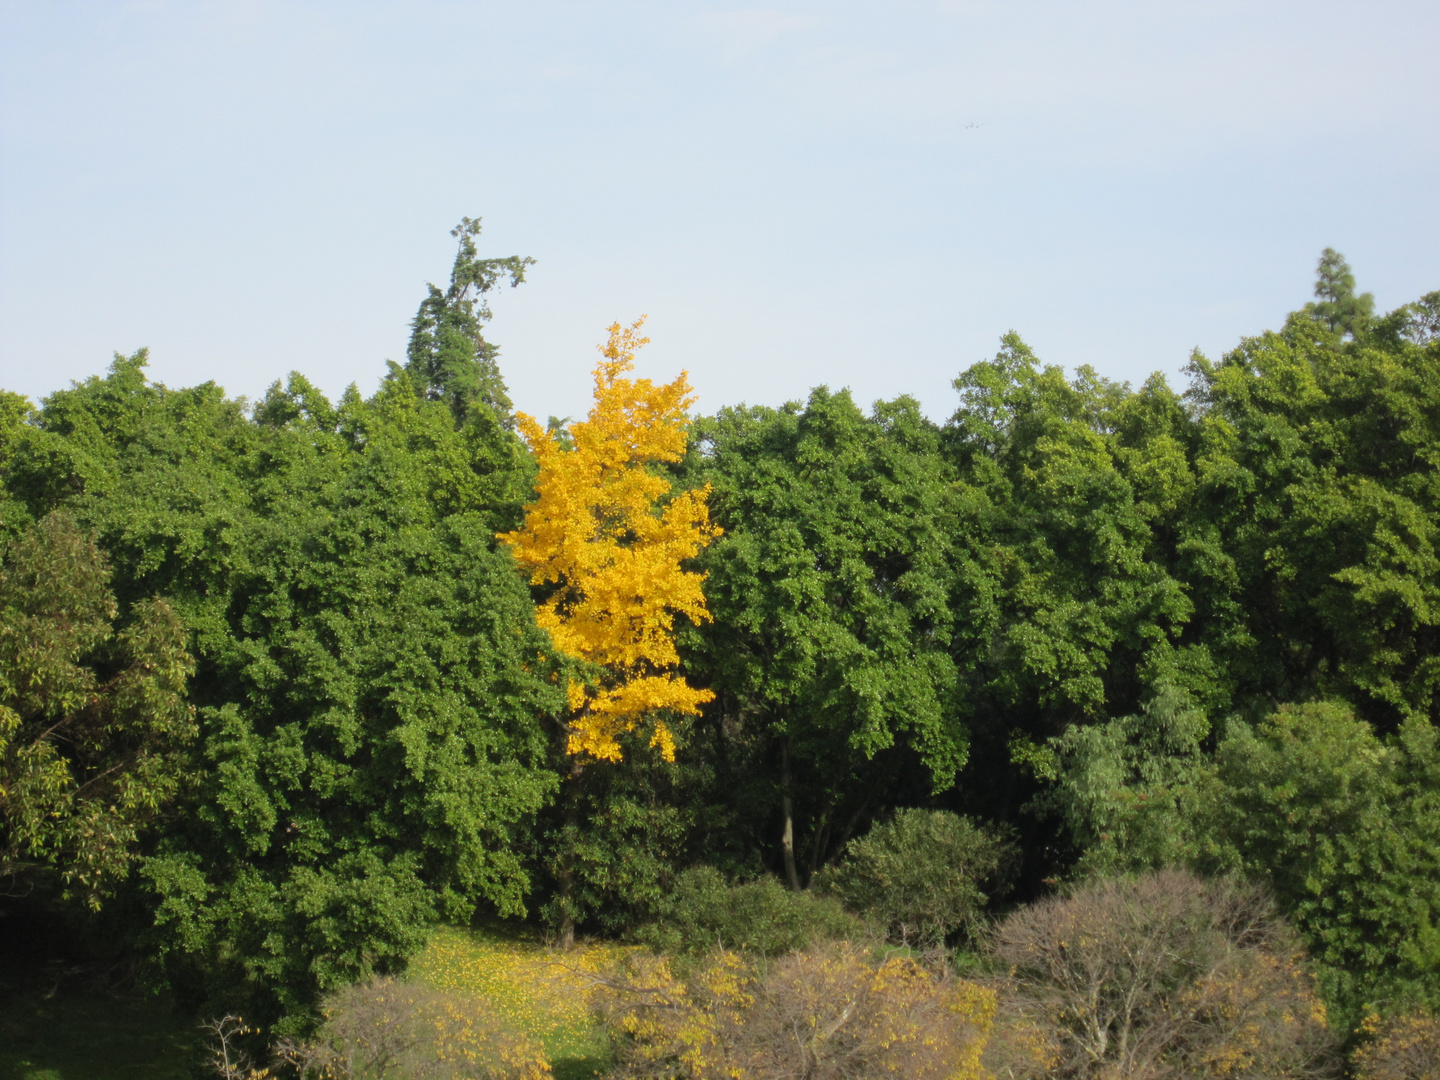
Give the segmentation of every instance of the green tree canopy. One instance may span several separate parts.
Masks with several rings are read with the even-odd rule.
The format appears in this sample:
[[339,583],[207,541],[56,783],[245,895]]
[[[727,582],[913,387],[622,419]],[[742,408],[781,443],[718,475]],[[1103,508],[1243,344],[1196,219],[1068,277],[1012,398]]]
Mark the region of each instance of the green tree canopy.
[[108,375],[54,394],[11,440],[5,488],[35,516],[60,505],[96,535],[113,560],[121,605],[158,591],[170,597],[192,635],[199,669],[190,694],[199,711],[202,776],[183,819],[140,864],[157,919],[149,940],[178,984],[260,992],[256,1015],[303,1015],[320,991],[364,971],[396,966],[419,943],[430,919],[462,916],[478,904],[510,913],[522,910],[530,884],[523,853],[532,819],[553,786],[545,719],[561,703],[526,588],[493,534],[515,523],[532,474],[519,440],[483,409],[457,427],[448,405],[418,396],[407,373],[394,371],[369,402],[352,389],[335,405],[299,375],[247,411],[212,385],[174,391],[145,379],[145,355],[117,359]]
[[1409,719],[1395,737],[1384,741],[1341,704],[1315,703],[1281,710],[1257,727],[1236,724],[1219,748],[1215,779],[1203,785],[1197,810],[1208,826],[1201,834],[1209,850],[1202,864],[1240,870],[1265,882],[1294,919],[1320,966],[1327,998],[1343,1010],[1342,1019],[1353,1026],[1369,1009],[1407,1004],[1440,1005],[1440,734],[1428,721]]
[[[698,474],[713,485],[712,517],[726,532],[701,558],[713,623],[695,631],[690,661],[718,693],[714,722],[735,735],[733,751],[753,755],[772,793],[763,802],[781,813],[773,839],[788,835],[791,883],[799,884],[792,853],[804,847],[812,872],[888,799],[899,772],[912,762],[926,774],[925,790],[949,788],[967,756],[967,737],[955,700],[955,667],[951,658],[946,535],[951,505],[936,429],[923,418],[913,398],[879,404],[867,418],[845,393],[819,388],[803,407],[727,409],[696,425]],[[789,807],[801,805],[798,840]]]
[[1202,430],[1195,461],[1201,484],[1196,527],[1213,537],[1228,567],[1227,600],[1217,605],[1211,645],[1236,687],[1241,703],[1261,715],[1275,702],[1327,697],[1350,701],[1368,720],[1389,731],[1410,713],[1440,720],[1440,638],[1436,638],[1440,607],[1440,344],[1413,333],[1420,304],[1384,316],[1343,341],[1308,319],[1292,319],[1283,331],[1248,339],[1216,365],[1197,357],[1193,395]]
[[157,599],[137,603],[118,634],[114,625],[119,610],[108,587],[109,567],[92,539],[61,510],[38,520],[7,545],[0,557],[0,887],[28,888],[36,868],[58,869],[69,889],[95,908],[128,874],[137,855],[140,833],[159,816],[187,780],[188,748],[195,735],[194,712],[185,699],[186,681],[194,669],[181,623],[169,605]]
[[[952,810],[1021,840],[1020,899],[1052,880],[1177,864],[1237,870],[1266,882],[1317,956],[1329,1000],[1348,1023],[1364,1005],[1415,999],[1440,1008],[1436,733],[1440,702],[1440,292],[1380,315],[1337,252],[1322,255],[1315,301],[1214,361],[1194,353],[1184,395],[1156,375],[1136,387],[1043,363],[1016,333],[957,378],[957,411],[939,428],[908,397],[862,409],[826,387],[779,409],[734,407],[695,421],[678,488],[712,484],[711,513],[725,534],[696,560],[714,623],[679,627],[685,677],[717,695],[698,719],[674,718],[675,763],[627,752],[623,767],[587,771],[567,814],[556,808],[565,662],[534,620],[535,593],[494,537],[517,526],[537,470],[514,430],[494,348],[482,336],[488,294],[506,277],[518,285],[531,260],[478,258],[478,221],[462,220],[449,288],[430,287],[413,324],[410,352],[367,399],[353,386],[336,402],[294,372],[252,404],[208,384],[178,390],[150,381],[143,350],[39,403],[0,391],[0,857],[3,873],[68,878],[75,893],[145,924],[145,946],[189,1000],[250,995],[249,1017],[301,1025],[325,992],[361,975],[397,970],[434,920],[562,908],[551,867],[575,868],[568,909],[592,928],[620,934],[663,912],[678,883],[751,876],[768,866],[799,888],[875,821],[922,822]],[[889,863],[874,858],[869,900],[888,899]],[[944,848],[938,831],[915,829],[912,847]],[[942,894],[954,853],[938,858]]]

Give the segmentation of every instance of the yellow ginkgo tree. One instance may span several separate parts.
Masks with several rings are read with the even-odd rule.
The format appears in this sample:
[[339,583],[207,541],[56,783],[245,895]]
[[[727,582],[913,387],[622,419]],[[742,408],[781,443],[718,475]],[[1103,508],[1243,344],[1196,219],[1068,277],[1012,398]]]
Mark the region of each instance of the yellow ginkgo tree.
[[683,567],[721,532],[708,520],[708,487],[678,491],[654,466],[679,461],[685,453],[691,390],[685,373],[664,386],[629,377],[636,351],[650,340],[639,335],[644,318],[627,327],[613,324],[594,373],[594,404],[587,417],[562,431],[548,430],[527,414],[517,414],[519,429],[538,461],[537,500],[529,505],[521,528],[501,535],[537,586],[551,586],[536,615],[562,653],[586,662],[587,677],[570,680],[565,749],[579,768],[587,760],[621,760],[620,736],[650,723],[650,743],[667,760],[674,760],[674,740],[663,713],[696,714],[713,693],[690,686],[679,673],[674,633],[677,616],[697,622],[709,619],[702,590],[703,574]]

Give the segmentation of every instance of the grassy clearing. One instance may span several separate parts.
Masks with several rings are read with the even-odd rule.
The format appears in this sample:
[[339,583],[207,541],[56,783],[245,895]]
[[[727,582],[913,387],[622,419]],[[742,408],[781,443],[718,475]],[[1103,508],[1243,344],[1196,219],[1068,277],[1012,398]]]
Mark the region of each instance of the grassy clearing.
[[574,992],[586,984],[585,974],[606,967],[620,955],[620,947],[610,944],[581,945],[565,954],[549,949],[538,938],[500,927],[475,930],[440,928],[433,934],[426,949],[410,964],[410,977],[440,989],[476,997],[542,1045],[558,1080],[588,1080],[609,1066],[609,1047],[603,1032],[590,1016],[584,995]]

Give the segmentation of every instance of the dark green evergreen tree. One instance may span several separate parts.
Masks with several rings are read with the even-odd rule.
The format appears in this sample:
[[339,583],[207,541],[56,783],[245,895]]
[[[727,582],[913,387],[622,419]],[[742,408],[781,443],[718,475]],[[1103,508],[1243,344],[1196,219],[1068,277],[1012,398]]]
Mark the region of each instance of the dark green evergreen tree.
[[1358,327],[1372,316],[1374,309],[1374,297],[1371,293],[1355,294],[1355,276],[1341,253],[1327,247],[1322,253],[1317,265],[1317,276],[1314,293],[1318,300],[1306,305],[1305,312],[1326,324],[1330,329],[1340,333],[1353,335]]
[[405,368],[422,396],[448,403],[458,426],[472,414],[477,403],[488,407],[507,428],[513,426],[512,405],[497,363],[499,349],[484,338],[481,327],[493,316],[485,296],[507,274],[513,287],[523,282],[526,268],[535,262],[530,257],[478,258],[475,240],[481,230],[481,220],[464,217],[451,234],[460,240],[449,286],[444,292],[432,283],[414,318]]

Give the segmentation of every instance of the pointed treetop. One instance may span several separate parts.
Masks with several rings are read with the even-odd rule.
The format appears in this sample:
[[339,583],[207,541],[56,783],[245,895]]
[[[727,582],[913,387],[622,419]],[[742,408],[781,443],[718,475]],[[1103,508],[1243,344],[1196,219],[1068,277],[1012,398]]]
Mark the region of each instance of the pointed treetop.
[[1355,276],[1341,253],[1327,246],[1317,263],[1317,276],[1314,291],[1317,301],[1306,304],[1305,312],[1328,326],[1331,330],[1353,335],[1357,327],[1373,314],[1375,301],[1372,293],[1355,294]]
[[512,405],[497,363],[499,349],[485,340],[481,327],[493,317],[485,295],[508,274],[512,288],[524,281],[526,268],[536,260],[526,257],[479,259],[475,241],[481,230],[481,219],[465,217],[451,232],[459,241],[449,287],[443,291],[431,283],[414,319],[405,368],[421,393],[430,399],[447,401],[459,424],[478,406],[486,406],[505,427],[513,427]]

